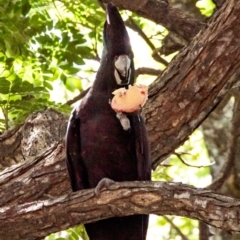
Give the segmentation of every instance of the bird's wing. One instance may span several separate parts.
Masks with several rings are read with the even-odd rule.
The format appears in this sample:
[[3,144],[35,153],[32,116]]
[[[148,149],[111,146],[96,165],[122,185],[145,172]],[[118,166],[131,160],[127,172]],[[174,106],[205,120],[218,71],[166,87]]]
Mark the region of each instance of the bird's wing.
[[87,179],[85,175],[86,175],[85,167],[81,158],[81,150],[80,123],[81,125],[80,119],[77,113],[76,109],[74,109],[69,120],[67,129],[66,140],[66,161],[69,174],[72,188],[73,191],[78,191],[76,190],[84,189],[85,184],[84,183]]
[[138,180],[142,181],[146,180],[150,180],[151,172],[151,168],[149,144],[146,130],[145,126],[144,121],[140,114],[132,116],[132,126],[135,136],[135,145],[138,168]]

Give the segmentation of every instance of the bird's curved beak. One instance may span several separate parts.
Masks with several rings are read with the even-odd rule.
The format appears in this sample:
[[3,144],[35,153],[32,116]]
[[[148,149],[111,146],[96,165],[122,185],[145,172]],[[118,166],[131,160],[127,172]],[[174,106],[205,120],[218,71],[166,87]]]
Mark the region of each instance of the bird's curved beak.
[[114,67],[115,67],[114,71],[114,75],[117,83],[119,85],[127,85],[130,83],[131,75],[131,60],[128,55],[124,55],[126,54],[115,57]]

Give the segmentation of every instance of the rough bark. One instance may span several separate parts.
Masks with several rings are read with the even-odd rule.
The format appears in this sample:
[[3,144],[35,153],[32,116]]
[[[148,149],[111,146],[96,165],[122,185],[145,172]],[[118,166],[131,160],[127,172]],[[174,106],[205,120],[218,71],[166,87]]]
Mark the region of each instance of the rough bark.
[[217,105],[234,82],[238,80],[240,73],[240,54],[239,41],[240,33],[238,29],[240,9],[240,2],[236,1],[227,1],[219,13],[212,21],[208,29],[199,33],[189,46],[176,57],[170,64],[165,72],[161,75],[161,79],[153,85],[150,91],[150,98],[144,110],[151,144],[153,166],[156,167],[158,163],[168,156],[171,151],[169,148],[176,148],[186,140],[188,135],[200,124]]
[[45,152],[49,148],[57,143],[62,140],[65,135],[67,124],[68,116],[62,114],[52,109],[46,109],[48,110],[39,111],[32,114],[25,120],[25,123],[18,126],[0,135],[0,170],[1,170],[14,164],[19,163],[32,157],[33,158]]
[[0,207],[7,207],[16,205],[21,204],[27,202],[36,201],[44,199],[48,199],[52,197],[60,196],[67,193],[71,193],[71,191],[67,174],[65,161],[65,150],[63,145],[60,141],[41,155],[30,158],[24,162],[6,169],[1,173],[0,178]]
[[179,36],[181,36],[184,41],[190,42],[193,37],[203,28],[205,24],[194,18],[188,15],[177,9],[171,7],[166,0],[143,0],[145,1],[139,0],[130,1],[124,0],[102,0],[106,3],[111,2],[120,8],[127,9],[136,13],[139,15],[165,27],[170,31],[173,32]]
[[213,0],[213,1],[215,4],[217,9],[220,9],[224,3],[226,1],[224,0]]
[[198,0],[190,0],[192,1],[186,0],[170,0],[168,1],[171,6],[178,9],[187,14],[203,22],[205,17],[201,14],[200,9],[196,7],[196,2],[197,4]]
[[[28,149],[29,145],[36,146],[34,139],[22,132],[20,136],[21,142],[13,146],[19,146],[13,152],[20,149],[23,156],[22,160],[29,159],[16,166],[6,169],[0,176],[0,232],[2,239],[38,239],[51,232],[57,231],[84,222],[91,221],[112,216],[140,213],[172,214],[186,216],[204,221],[213,226],[220,227],[229,231],[239,231],[239,202],[233,199],[219,195],[208,190],[200,190],[174,183],[129,183],[128,188],[118,188],[114,190],[104,192],[99,199],[94,198],[92,190],[83,191],[76,194],[71,194],[64,161],[65,155],[64,147],[56,136],[57,140],[50,144],[40,146],[44,148],[50,147],[49,151],[39,152]],[[151,88],[149,100],[144,111],[150,139],[153,161],[155,166],[178,147],[208,115],[220,101],[226,92],[239,77],[240,73],[240,52],[239,43],[240,35],[239,26],[240,2],[236,0],[230,0],[224,6],[206,31],[200,33],[187,48],[178,55],[161,77]],[[34,127],[40,124],[35,116],[35,121],[30,119],[31,124],[26,123],[20,129],[38,136]],[[49,131],[62,131],[63,128],[46,127],[44,131],[47,135],[40,135],[42,140],[48,141]],[[50,121],[56,126],[56,119]],[[4,136],[0,137],[0,141],[4,142]],[[6,155],[7,148],[2,153]],[[26,142],[21,140],[25,137]]]
[[[84,190],[70,195],[68,194],[58,197],[39,200],[21,203],[21,199],[18,199],[18,204],[12,202],[10,206],[4,206],[0,208],[0,234],[3,239],[40,239],[49,234],[81,223],[85,223],[115,216],[122,216],[136,214],[148,214],[152,213],[162,215],[179,215],[201,220],[213,226],[224,229],[228,231],[240,231],[239,220],[240,222],[239,211],[240,202],[232,198],[217,194],[209,190],[198,189],[179,183],[149,182],[126,182],[113,184],[109,189],[102,192],[99,197],[96,197],[93,190]],[[4,184],[2,191],[12,191],[8,184]],[[11,230],[14,225],[14,231]],[[32,189],[35,191],[36,187]]]

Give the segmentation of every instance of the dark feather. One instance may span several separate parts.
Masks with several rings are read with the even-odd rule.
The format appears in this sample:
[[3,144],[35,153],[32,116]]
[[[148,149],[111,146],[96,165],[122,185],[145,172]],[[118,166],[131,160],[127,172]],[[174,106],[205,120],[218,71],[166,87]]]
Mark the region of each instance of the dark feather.
[[[105,23],[104,32],[104,51],[100,67],[97,74],[94,84],[79,106],[73,110],[72,114],[69,121],[66,139],[67,165],[73,191],[90,188],[95,188],[99,182],[104,178],[109,178],[115,181],[123,181],[150,180],[150,161],[148,141],[145,126],[142,118],[138,112],[127,115],[131,126],[129,130],[124,130],[118,118],[108,102],[112,99],[112,92],[120,87],[116,82],[114,76],[114,57],[123,54],[127,54],[131,60],[131,79],[130,84],[133,84],[134,72],[133,56],[128,35],[121,17],[116,8],[112,4],[108,4],[107,10],[111,24]],[[133,216],[114,218],[103,220],[85,225],[88,234],[91,240],[145,240],[148,222],[148,215],[136,215]]]
[[67,129],[66,140],[66,150],[67,158],[66,156],[67,162],[67,166],[70,178],[72,189],[74,191],[76,191],[80,189],[84,189],[87,184],[87,180],[86,171],[83,163],[81,160],[81,149],[80,128],[80,119],[77,115],[77,114],[76,110],[74,110],[69,120]]

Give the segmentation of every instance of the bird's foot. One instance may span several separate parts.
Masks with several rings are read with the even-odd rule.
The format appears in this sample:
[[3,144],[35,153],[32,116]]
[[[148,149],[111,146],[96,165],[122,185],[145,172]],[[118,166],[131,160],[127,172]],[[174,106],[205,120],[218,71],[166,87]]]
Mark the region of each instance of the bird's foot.
[[104,178],[100,180],[97,186],[96,186],[94,191],[96,196],[98,197],[100,195],[100,191],[104,188],[107,188],[111,185],[115,183],[114,181],[108,178]]
[[127,115],[121,112],[118,112],[116,115],[120,122],[124,130],[126,131],[130,129],[130,121],[127,116]]

